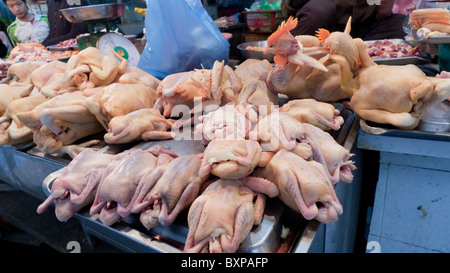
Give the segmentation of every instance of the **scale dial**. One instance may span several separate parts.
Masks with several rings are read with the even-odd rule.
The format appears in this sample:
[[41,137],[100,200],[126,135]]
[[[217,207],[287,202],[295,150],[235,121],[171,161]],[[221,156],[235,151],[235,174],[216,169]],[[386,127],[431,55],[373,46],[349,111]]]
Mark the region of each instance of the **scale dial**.
[[136,67],[138,63],[140,56],[139,52],[132,42],[126,38],[119,34],[113,33],[109,33],[102,35],[99,39],[97,44],[97,48],[102,51],[109,55],[114,56],[112,52],[109,49],[113,50],[124,58],[128,60],[128,66],[132,67]]

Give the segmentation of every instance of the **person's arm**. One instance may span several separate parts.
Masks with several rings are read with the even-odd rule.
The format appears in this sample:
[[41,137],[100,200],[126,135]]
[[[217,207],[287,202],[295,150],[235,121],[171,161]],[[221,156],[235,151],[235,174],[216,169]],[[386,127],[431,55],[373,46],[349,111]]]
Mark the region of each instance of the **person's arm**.
[[[73,23],[71,24],[70,25],[70,29],[66,33],[62,35],[58,35],[58,37],[51,37],[55,35],[49,35],[49,36],[45,41],[44,39],[43,45],[46,46],[57,44],[61,41],[63,41],[74,38],[80,34],[88,33],[88,29],[87,24],[81,23]],[[85,0],[81,0],[81,1],[80,5],[71,6],[71,5],[66,4],[62,6],[60,5],[54,7],[54,9],[56,9],[54,14],[48,16],[57,16],[57,11],[60,9],[65,8],[69,8],[77,6],[86,6],[90,4]],[[53,19],[53,21],[57,21],[59,19]]]
[[80,34],[83,34],[88,32],[88,28],[86,24],[80,23],[75,23],[71,25],[71,30],[67,34],[56,37],[52,39],[46,39],[43,43],[44,46],[47,46],[57,44],[61,41],[63,41],[74,38]]

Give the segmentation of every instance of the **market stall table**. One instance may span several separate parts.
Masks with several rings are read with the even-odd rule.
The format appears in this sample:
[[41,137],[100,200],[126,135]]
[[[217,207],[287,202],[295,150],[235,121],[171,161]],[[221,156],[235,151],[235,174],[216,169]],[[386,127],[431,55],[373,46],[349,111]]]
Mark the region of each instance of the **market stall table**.
[[380,151],[379,176],[376,188],[375,199],[368,238],[368,252],[402,253],[421,252],[450,252],[450,242],[448,234],[450,198],[448,194],[450,190],[450,134],[446,132],[429,132],[418,130],[406,130],[386,129],[374,124],[363,122],[358,137],[357,146],[361,149]]
[[[308,252],[315,239],[322,246],[327,245],[326,249],[320,248],[313,251],[338,251],[351,252],[355,234],[348,234],[348,229],[355,230],[357,225],[356,221],[359,211],[358,207],[360,182],[357,177],[351,184],[337,184],[338,199],[345,196],[341,201],[346,210],[338,222],[321,228],[316,239],[316,234],[322,225],[315,220],[307,221],[286,206],[278,199],[268,200],[263,221],[259,226],[253,228],[249,235],[239,248],[237,252],[253,252],[257,253],[272,252]],[[158,226],[148,231],[141,224],[136,217],[132,215],[111,226],[107,226],[98,221],[98,215],[89,215],[89,210],[85,208],[73,216],[80,222],[90,245],[94,245],[94,240],[99,239],[123,252],[156,252],[171,253],[182,252],[188,229],[185,221],[186,217],[180,217],[169,227]],[[0,146],[0,157],[2,161],[0,172],[0,179],[28,194],[41,200],[45,200],[50,190],[50,184],[62,169],[70,162],[70,158],[36,154],[32,144],[15,146],[7,145]],[[352,111],[345,108],[340,109],[347,122],[333,137],[351,151],[355,140],[358,124]],[[133,147],[144,148],[160,143],[176,150],[181,154],[196,151],[202,146],[200,141],[183,145],[177,141],[170,140],[154,142],[142,142]],[[122,149],[131,147],[121,147],[117,145],[104,146],[105,149]],[[323,243],[331,240],[331,244]],[[337,240],[339,244],[332,244]]]

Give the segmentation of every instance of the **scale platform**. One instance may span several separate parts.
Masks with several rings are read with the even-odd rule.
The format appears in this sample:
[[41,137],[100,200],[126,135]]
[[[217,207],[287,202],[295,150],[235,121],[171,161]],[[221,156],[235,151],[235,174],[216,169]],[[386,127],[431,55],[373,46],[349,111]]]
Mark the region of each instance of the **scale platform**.
[[[140,55],[139,52],[132,42],[119,33],[110,32],[110,22],[122,16],[125,8],[125,4],[122,3],[118,4],[104,4],[84,6],[69,8],[60,10],[64,17],[71,23],[87,23],[90,34],[77,38],[77,45],[79,50],[82,50],[88,47],[96,47],[107,54],[113,56],[115,55],[109,50],[111,49],[128,61],[128,66],[135,67],[138,63]],[[95,31],[95,26],[101,24],[105,26],[106,32],[101,32]]]

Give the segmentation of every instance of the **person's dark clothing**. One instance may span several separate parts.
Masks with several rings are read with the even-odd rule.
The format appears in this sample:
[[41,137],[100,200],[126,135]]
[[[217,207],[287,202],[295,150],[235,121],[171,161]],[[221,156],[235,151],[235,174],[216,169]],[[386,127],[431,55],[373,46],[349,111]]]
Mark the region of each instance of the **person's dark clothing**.
[[[50,0],[48,3],[48,17],[50,29],[49,36],[44,40],[43,45],[46,46],[57,44],[62,41],[74,38],[80,34],[87,33],[88,29],[87,24],[83,23],[71,23],[64,18],[63,14],[59,11],[62,9],[77,7],[77,5],[69,5],[67,0]],[[81,0],[81,6],[88,5],[88,2],[85,0]]]
[[365,40],[372,40],[395,39],[403,39],[406,35],[403,29],[403,23],[407,17],[402,14],[392,14],[392,15],[382,20],[378,20],[373,23],[369,28],[367,28],[355,37],[359,37]]
[[343,31],[349,17],[352,16],[351,36],[355,38],[360,38],[364,40],[392,39],[397,38],[404,38],[406,34],[403,29],[403,21],[406,20],[406,15],[394,14],[381,18],[377,18],[377,5],[368,5],[367,0],[283,0],[281,6],[283,13],[286,17],[292,16],[298,18],[298,23],[296,28],[290,32],[294,35],[315,35],[316,30],[320,28],[324,28],[330,31]]
[[6,56],[7,52],[7,48],[5,44],[0,40],[0,58],[4,58]]
[[334,29],[335,24],[337,19],[336,8],[335,4],[330,0],[315,0],[311,1],[307,0],[302,0],[298,1],[291,1],[293,6],[286,7],[287,13],[287,17],[292,16],[298,18],[298,22],[296,28],[291,31],[291,33],[297,33],[303,35],[315,35],[317,30],[320,28],[324,28],[330,30]]

